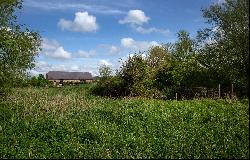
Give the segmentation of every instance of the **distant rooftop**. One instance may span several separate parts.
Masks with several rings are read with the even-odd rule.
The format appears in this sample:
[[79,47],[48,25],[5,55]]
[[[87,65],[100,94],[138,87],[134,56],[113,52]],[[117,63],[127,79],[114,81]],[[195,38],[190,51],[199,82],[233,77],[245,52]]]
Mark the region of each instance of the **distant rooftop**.
[[46,79],[51,80],[92,80],[93,78],[91,74],[92,73],[86,72],[73,72],[57,71],[49,71],[46,75]]

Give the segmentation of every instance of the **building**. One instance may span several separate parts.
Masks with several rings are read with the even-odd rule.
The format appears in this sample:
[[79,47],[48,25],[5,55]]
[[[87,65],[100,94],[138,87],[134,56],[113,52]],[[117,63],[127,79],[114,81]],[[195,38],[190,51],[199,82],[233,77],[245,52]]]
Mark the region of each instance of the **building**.
[[46,75],[46,79],[50,81],[54,82],[54,85],[61,83],[61,84],[66,82],[67,83],[80,83],[82,82],[89,83],[93,81],[93,77],[92,77],[91,73],[87,72],[73,72],[57,71],[49,71]]

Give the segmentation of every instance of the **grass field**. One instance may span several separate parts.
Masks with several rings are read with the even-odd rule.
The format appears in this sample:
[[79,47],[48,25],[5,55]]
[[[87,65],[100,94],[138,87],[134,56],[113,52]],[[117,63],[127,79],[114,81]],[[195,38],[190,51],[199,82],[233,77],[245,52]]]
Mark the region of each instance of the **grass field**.
[[15,93],[9,98],[8,102],[2,102],[0,105],[0,158],[245,158],[249,158],[249,108],[248,101],[210,100],[169,101],[137,98],[111,99],[91,96],[88,92],[88,86],[80,87],[50,88],[31,88],[15,89]]

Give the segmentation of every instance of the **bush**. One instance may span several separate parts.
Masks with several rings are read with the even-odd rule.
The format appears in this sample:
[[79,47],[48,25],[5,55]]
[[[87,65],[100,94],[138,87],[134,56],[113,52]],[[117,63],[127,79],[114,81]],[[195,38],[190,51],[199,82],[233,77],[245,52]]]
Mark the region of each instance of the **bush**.
[[123,80],[119,76],[115,76],[113,77],[109,77],[105,79],[99,81],[91,88],[91,92],[96,95],[102,96],[115,97],[127,96],[128,95],[128,91]]
[[27,81],[28,84],[35,87],[44,87],[48,86],[51,87],[53,85],[52,82],[51,82],[44,78],[44,75],[40,74],[39,73],[38,77],[33,76],[31,79]]

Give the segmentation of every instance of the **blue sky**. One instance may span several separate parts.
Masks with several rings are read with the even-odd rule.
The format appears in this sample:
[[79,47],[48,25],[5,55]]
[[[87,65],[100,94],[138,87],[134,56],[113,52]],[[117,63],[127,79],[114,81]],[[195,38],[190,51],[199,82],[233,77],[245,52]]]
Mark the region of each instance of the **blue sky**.
[[220,3],[222,0],[24,0],[22,10],[18,11],[18,22],[25,25],[31,29],[38,32],[42,37],[42,50],[36,60],[36,68],[30,71],[32,75],[43,74],[51,70],[76,71],[90,72],[94,75],[98,75],[98,70],[99,66],[104,64],[109,66],[113,69],[119,68],[119,58],[124,59],[134,52],[139,50],[143,51],[154,45],[159,45],[163,43],[172,42],[176,41],[176,34],[179,30],[183,29],[189,32],[193,38],[198,30],[207,26],[202,16],[201,8],[205,8],[214,3]]

